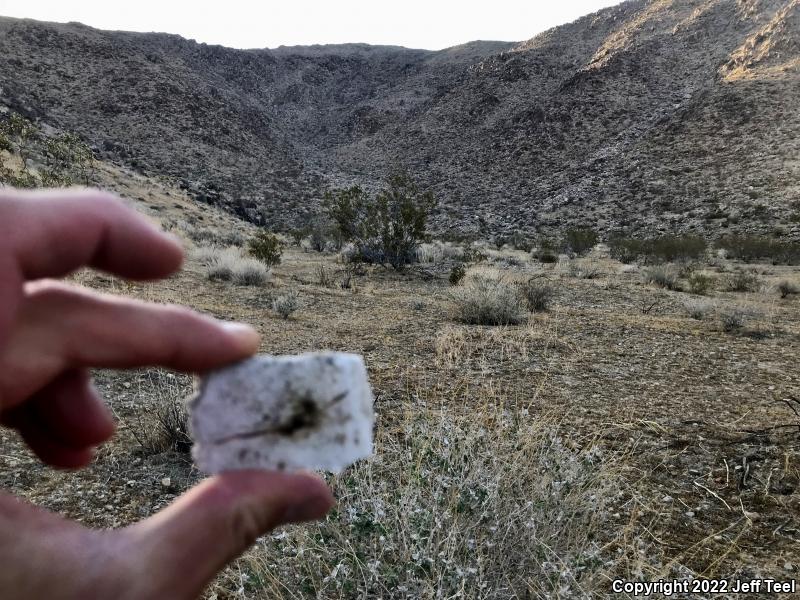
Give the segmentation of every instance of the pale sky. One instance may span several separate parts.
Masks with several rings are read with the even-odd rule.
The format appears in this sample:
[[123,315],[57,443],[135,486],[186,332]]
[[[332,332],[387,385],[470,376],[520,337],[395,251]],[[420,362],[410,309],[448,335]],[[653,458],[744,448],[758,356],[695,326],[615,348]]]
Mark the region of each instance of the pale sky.
[[0,15],[60,22],[76,21],[102,29],[173,33],[202,42],[238,48],[272,48],[282,45],[358,42],[404,46],[414,48],[439,49],[478,39],[487,40],[524,41],[542,31],[611,5],[618,4],[620,0],[460,0],[396,0],[388,3],[378,0],[286,0],[279,2],[258,2],[241,0],[178,2],[163,0],[94,1],[86,0],[0,0]]

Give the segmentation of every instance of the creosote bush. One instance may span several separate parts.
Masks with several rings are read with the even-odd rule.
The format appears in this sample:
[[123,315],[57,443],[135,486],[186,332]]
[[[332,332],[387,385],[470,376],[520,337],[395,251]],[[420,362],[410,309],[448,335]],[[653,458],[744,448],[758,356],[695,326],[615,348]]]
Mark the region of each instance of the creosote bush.
[[481,325],[509,325],[521,323],[526,319],[526,313],[523,301],[518,286],[508,282],[500,277],[491,277],[480,275],[472,275],[464,279],[461,285],[455,287],[451,295],[454,306],[454,318],[462,323]]
[[431,192],[422,192],[407,173],[399,173],[389,177],[383,190],[374,197],[358,186],[333,191],[326,194],[325,205],[331,220],[335,223],[340,239],[353,244],[360,260],[364,262],[389,265],[398,270],[417,260],[417,250],[425,235],[428,215],[435,205],[435,200]]
[[707,244],[703,237],[692,235],[666,235],[654,238],[641,239],[615,235],[609,239],[608,244],[611,257],[626,263],[630,263],[640,259],[650,263],[657,263],[696,260],[701,258],[705,255]]
[[728,258],[738,259],[746,262],[750,261],[767,260],[776,264],[800,264],[800,242],[788,240],[781,240],[770,237],[754,235],[731,235],[719,239],[715,244],[717,248],[724,250]]
[[558,262],[558,252],[556,248],[556,242],[549,238],[545,237],[541,237],[538,241],[537,245],[531,252],[532,256],[541,263],[552,264]]
[[462,264],[455,264],[451,269],[449,275],[449,283],[454,286],[459,284],[462,280],[466,274],[466,267]]
[[588,228],[573,228],[567,230],[564,234],[562,242],[562,247],[564,251],[580,256],[587,254],[599,241],[598,233],[594,229]]
[[248,243],[248,250],[251,255],[268,266],[272,267],[280,264],[284,245],[283,243],[276,235],[266,231],[259,231]]

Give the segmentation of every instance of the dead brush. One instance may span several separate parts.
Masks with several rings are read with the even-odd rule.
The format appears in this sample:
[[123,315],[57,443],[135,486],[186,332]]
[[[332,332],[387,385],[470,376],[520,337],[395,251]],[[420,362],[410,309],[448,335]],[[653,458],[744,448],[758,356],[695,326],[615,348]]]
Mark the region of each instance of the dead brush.
[[188,414],[185,404],[185,399],[191,391],[191,387],[182,383],[178,376],[159,370],[150,374],[146,387],[151,388],[139,393],[141,397],[154,396],[158,399],[157,403],[145,405],[143,412],[138,415],[135,424],[129,429],[141,449],[147,456],[170,452],[188,455],[191,451],[192,443],[188,426]]

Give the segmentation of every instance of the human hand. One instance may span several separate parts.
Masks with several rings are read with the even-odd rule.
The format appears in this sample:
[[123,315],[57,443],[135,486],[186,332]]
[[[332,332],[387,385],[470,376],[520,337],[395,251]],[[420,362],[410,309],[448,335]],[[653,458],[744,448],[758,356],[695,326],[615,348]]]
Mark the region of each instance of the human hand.
[[[240,359],[257,352],[259,335],[247,326],[222,323],[181,307],[151,304],[97,294],[48,280],[87,266],[135,280],[159,279],[179,270],[183,253],[178,243],[108,194],[84,189],[26,193],[0,188],[0,422],[17,430],[42,461],[60,468],[78,468],[92,461],[93,449],[112,435],[115,422],[92,386],[88,371],[90,367],[123,368],[156,365],[185,372],[200,372]],[[309,474],[288,474],[260,471],[229,472],[207,479],[157,515],[121,530],[94,531],[0,493],[0,598],[195,598],[220,569],[244,551],[260,535],[280,524],[321,518],[332,504],[332,495],[321,479]]]

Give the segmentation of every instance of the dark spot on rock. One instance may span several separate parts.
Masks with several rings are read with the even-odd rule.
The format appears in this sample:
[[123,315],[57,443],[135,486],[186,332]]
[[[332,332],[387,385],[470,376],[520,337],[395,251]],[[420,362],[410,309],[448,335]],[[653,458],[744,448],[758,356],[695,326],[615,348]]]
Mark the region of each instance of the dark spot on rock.
[[316,402],[311,397],[301,397],[294,399],[289,405],[290,413],[283,423],[278,424],[274,431],[286,435],[292,435],[301,430],[315,427],[319,424],[321,417],[321,412]]

